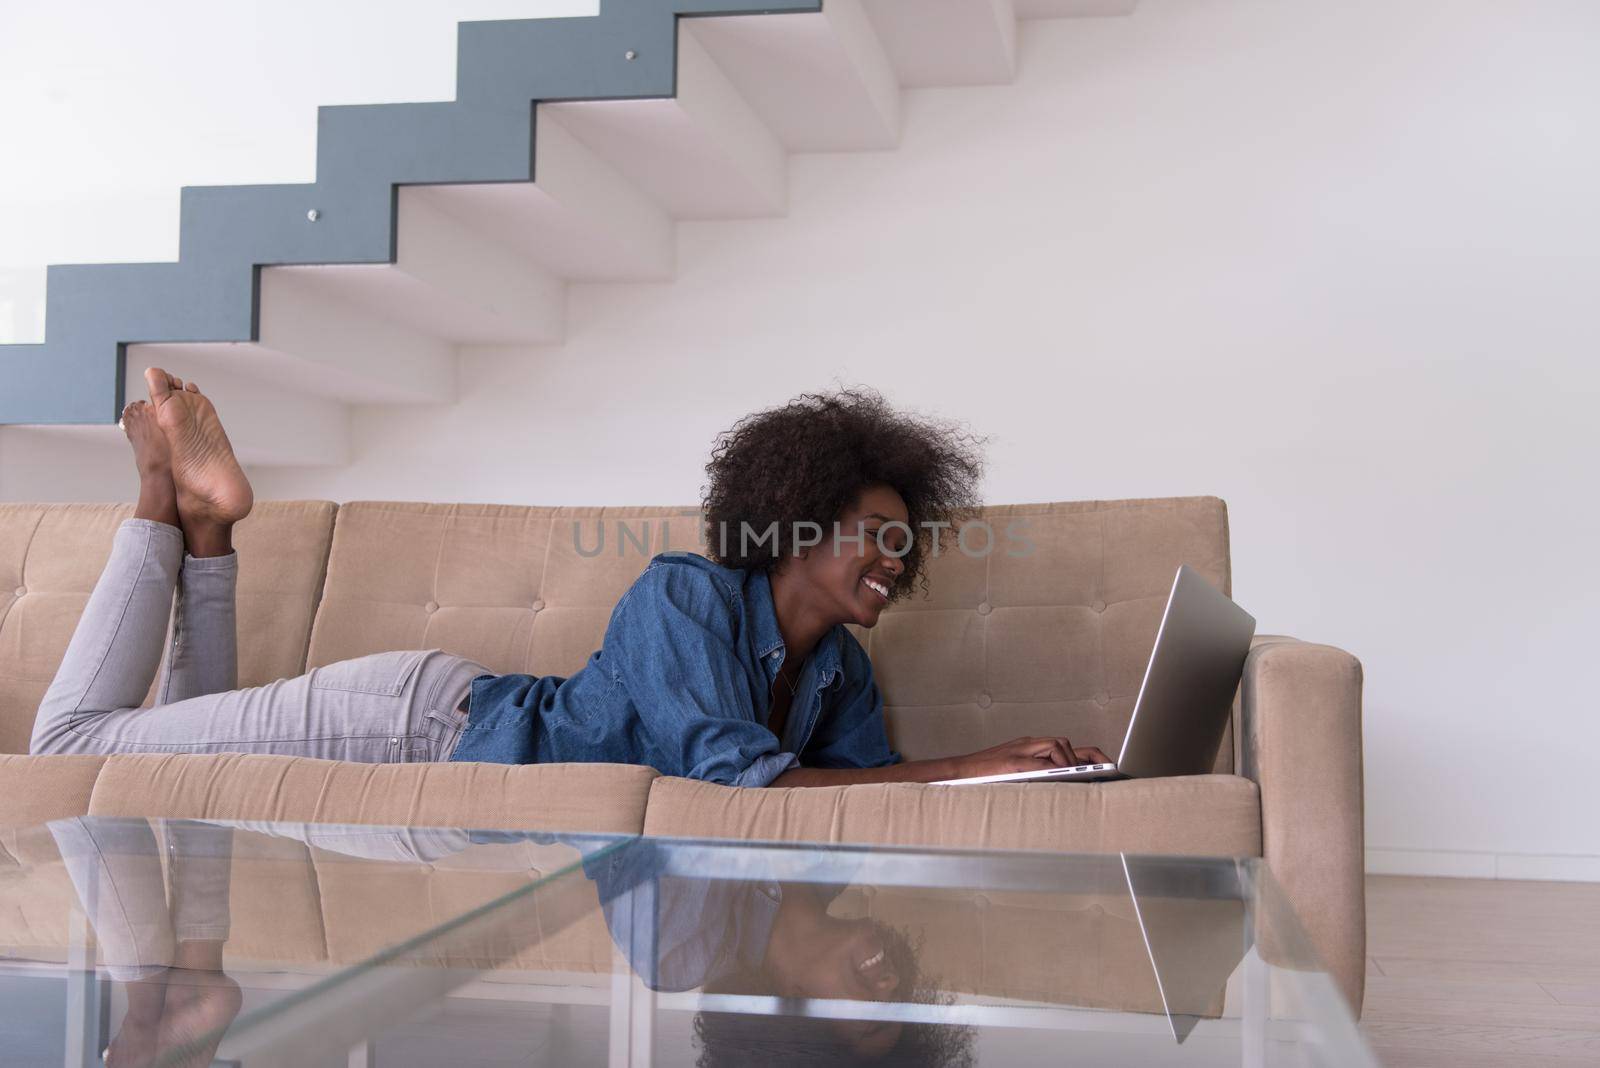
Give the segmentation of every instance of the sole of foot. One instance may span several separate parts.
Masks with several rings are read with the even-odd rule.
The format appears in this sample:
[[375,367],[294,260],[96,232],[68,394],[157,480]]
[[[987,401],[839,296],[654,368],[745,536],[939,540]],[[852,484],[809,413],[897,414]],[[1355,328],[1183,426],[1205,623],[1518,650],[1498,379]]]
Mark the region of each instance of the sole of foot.
[[157,368],[146,368],[145,377],[155,418],[168,444],[173,482],[176,489],[179,514],[188,522],[229,525],[243,519],[253,507],[253,491],[237,459],[210,399],[200,393],[198,387]]

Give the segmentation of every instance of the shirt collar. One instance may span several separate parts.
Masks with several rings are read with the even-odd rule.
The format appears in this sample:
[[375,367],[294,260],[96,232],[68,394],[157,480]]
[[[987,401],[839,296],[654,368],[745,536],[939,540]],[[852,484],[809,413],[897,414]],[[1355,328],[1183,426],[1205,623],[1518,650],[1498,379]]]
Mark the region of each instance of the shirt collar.
[[[745,584],[745,598],[748,617],[752,622],[756,654],[760,659],[770,679],[775,676],[788,653],[778,626],[769,573],[762,571],[749,571]],[[835,624],[819,641],[814,654],[815,686],[830,685],[841,670],[844,629],[843,624]]]

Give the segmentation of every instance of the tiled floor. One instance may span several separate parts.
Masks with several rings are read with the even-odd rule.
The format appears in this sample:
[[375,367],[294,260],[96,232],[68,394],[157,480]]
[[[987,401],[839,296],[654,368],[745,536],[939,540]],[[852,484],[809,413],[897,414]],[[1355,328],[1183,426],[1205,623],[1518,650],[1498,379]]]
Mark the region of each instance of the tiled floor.
[[1368,972],[1363,1027],[1386,1068],[1533,1068],[1600,1064],[1600,884],[1371,876],[1368,880]]

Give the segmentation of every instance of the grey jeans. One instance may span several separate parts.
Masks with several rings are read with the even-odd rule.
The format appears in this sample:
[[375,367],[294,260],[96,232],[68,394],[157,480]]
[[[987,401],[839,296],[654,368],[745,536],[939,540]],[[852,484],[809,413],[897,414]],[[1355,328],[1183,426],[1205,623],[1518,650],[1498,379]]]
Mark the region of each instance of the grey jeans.
[[[491,672],[481,664],[435,649],[379,653],[324,665],[298,677],[237,689],[235,594],[238,554],[209,558],[187,556],[179,528],[149,520],[128,518],[116,531],[110,554],[36,717],[30,753],[270,753],[374,763],[448,761],[466,723],[466,700],[473,677]],[[159,668],[161,673],[152,708],[139,708]],[[171,642],[162,654],[169,618],[173,621]]]

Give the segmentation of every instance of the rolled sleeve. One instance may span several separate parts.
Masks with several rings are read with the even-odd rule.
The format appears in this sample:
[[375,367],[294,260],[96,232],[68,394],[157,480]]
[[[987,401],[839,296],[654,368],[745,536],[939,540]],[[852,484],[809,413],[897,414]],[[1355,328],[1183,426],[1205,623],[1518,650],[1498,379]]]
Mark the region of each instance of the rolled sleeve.
[[638,712],[654,763],[661,772],[729,785],[765,785],[798,762],[794,755],[780,752],[778,739],[757,718],[748,671],[739,654],[736,615],[726,590],[705,573],[669,566],[649,567],[616,607],[604,641],[604,653],[616,684],[625,687]]
[[783,752],[758,757],[742,772],[733,779],[732,785],[747,787],[767,787],[784,772],[800,766],[800,762],[794,754]]

